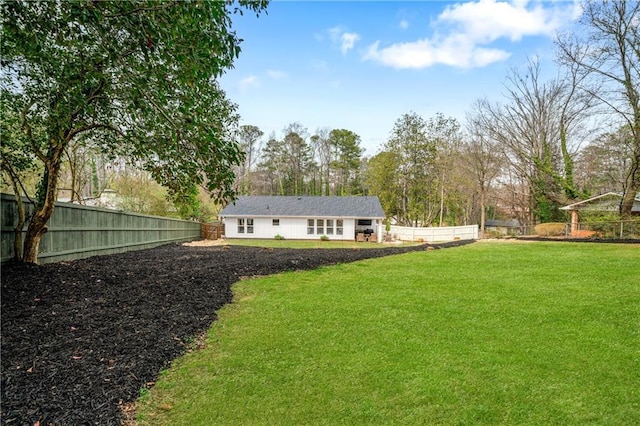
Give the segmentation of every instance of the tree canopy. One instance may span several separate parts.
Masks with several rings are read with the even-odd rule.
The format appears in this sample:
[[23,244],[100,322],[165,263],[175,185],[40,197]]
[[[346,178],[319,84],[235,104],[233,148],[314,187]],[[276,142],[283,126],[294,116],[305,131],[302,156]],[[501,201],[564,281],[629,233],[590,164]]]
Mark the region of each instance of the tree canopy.
[[39,239],[52,212],[57,193],[57,180],[65,150],[81,136],[92,138],[103,152],[120,155],[141,165],[174,196],[193,193],[195,185],[205,185],[215,199],[222,201],[233,197],[234,168],[244,156],[232,137],[231,129],[237,122],[236,106],[227,99],[216,81],[232,64],[240,52],[241,40],[232,29],[231,15],[248,11],[258,14],[266,8],[267,1],[228,1],[182,2],[139,1],[125,2],[9,1],[1,4],[3,43],[1,60],[3,65],[2,84],[3,116],[12,117],[11,122],[3,123],[7,133],[21,136],[6,141],[6,150],[41,163],[42,172],[36,199],[36,209],[30,221],[25,242],[24,261],[35,261]]

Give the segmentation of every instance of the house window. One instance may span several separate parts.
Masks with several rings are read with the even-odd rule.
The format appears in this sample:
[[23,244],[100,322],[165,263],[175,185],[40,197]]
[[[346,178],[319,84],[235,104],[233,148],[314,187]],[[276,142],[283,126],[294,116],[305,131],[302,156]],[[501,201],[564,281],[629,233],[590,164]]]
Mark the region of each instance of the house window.
[[341,219],[337,219],[336,222],[336,235],[343,235],[343,220]]
[[243,234],[245,230],[245,219],[243,218],[239,218],[237,219],[238,227],[238,232],[239,234]]
[[272,219],[272,226],[279,226],[280,224],[280,223],[279,219]]
[[329,235],[333,235],[334,227],[334,220],[330,219],[327,219],[326,222],[326,234]]
[[322,219],[317,219],[317,223],[316,230],[317,235],[323,235],[324,233],[324,220]]
[[253,234],[254,232],[254,219],[247,219],[247,233]]
[[308,219],[307,230],[307,234],[309,235],[313,235],[314,233],[314,220],[312,219]]
[[358,219],[357,224],[359,226],[371,226],[372,224],[372,220],[362,219]]

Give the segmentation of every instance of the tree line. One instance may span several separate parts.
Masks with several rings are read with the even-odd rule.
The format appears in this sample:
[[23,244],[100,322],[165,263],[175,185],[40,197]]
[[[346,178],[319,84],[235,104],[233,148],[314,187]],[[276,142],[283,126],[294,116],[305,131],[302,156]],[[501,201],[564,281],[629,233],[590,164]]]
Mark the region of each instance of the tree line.
[[638,3],[620,0],[608,2],[589,1],[584,4],[579,33],[561,34],[556,38],[556,62],[559,72],[554,78],[544,79],[539,59],[534,57],[521,69],[513,69],[505,78],[505,97],[500,103],[479,98],[471,107],[463,123],[439,113],[427,119],[411,111],[397,119],[379,153],[363,158],[359,135],[347,130],[318,129],[312,136],[299,122],[288,126],[279,140],[274,134],[262,145],[262,132],[254,126],[242,126],[238,132],[240,144],[247,155],[238,173],[237,188],[241,194],[318,195],[378,195],[388,217],[402,224],[416,226],[477,223],[484,226],[485,216],[514,218],[523,224],[566,220],[565,214],[558,208],[572,202],[609,191],[621,193],[620,215],[630,217],[634,199],[640,191],[640,17]]
[[556,37],[557,77],[544,79],[539,59],[531,58],[528,65],[505,76],[505,97],[499,102],[477,99],[462,122],[439,113],[425,118],[411,110],[399,117],[376,155],[364,157],[361,138],[353,130],[322,128],[311,132],[300,123],[292,123],[279,134],[266,135],[254,125],[240,125],[236,107],[216,82],[239,54],[241,40],[232,29],[231,16],[244,11],[261,14],[268,2],[159,2],[153,0],[128,2],[0,2],[3,35],[1,84],[0,167],[3,188],[34,199],[35,211],[28,217],[19,201],[19,230],[27,223],[26,237],[16,231],[16,253],[23,261],[36,262],[38,245],[61,189],[75,202],[98,196],[105,187],[117,186],[134,210],[203,219],[239,194],[301,195],[378,195],[388,217],[408,226],[484,224],[486,218],[517,218],[522,224],[562,220],[561,205],[608,191],[623,193],[619,214],[629,217],[640,182],[640,5],[626,0],[584,2],[578,31]]

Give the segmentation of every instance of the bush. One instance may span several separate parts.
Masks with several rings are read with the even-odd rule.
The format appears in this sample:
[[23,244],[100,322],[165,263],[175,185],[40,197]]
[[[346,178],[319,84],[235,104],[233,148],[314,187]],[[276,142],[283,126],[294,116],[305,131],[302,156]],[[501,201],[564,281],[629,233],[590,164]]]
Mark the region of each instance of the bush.
[[283,240],[285,239],[282,235],[278,234],[274,236],[275,240]]
[[497,230],[491,230],[489,231],[485,231],[484,237],[486,238],[493,239],[500,239],[504,237],[503,233]]
[[536,235],[545,237],[550,236],[564,236],[566,231],[566,224],[558,222],[552,222],[550,223],[543,223],[538,225],[534,228]]
[[323,235],[319,238],[323,241],[329,241],[329,237],[325,235]]

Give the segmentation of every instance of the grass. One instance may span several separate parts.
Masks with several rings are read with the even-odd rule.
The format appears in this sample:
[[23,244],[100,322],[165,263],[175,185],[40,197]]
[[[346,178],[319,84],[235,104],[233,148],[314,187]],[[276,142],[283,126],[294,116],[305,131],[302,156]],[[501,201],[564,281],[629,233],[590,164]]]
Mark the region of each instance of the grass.
[[303,272],[294,272],[237,283],[235,303],[226,306],[208,334],[206,348],[179,358],[138,403],[139,425],[246,424],[536,424],[640,424],[640,250],[639,246],[560,243],[505,244],[495,243],[393,256]]

